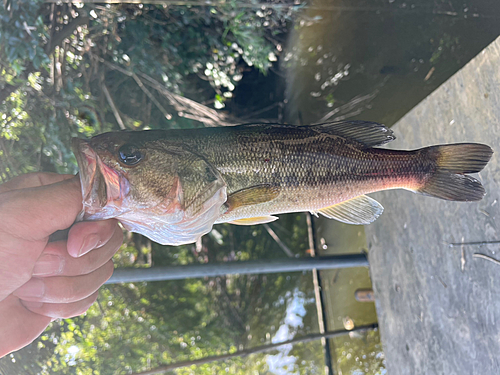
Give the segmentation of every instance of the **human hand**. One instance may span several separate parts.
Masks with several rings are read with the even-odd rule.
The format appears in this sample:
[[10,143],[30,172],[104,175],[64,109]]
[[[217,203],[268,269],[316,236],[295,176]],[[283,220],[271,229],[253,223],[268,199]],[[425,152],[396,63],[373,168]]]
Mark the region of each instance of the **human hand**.
[[[0,186],[0,357],[25,346],[38,337],[53,319],[76,316],[86,311],[97,298],[99,288],[111,275],[113,271],[112,257],[122,243],[123,235],[115,220],[73,223],[82,208],[80,184],[78,179],[71,175],[62,175],[47,173],[35,173],[17,177]],[[50,235],[55,231],[70,228],[67,241],[48,242]]]

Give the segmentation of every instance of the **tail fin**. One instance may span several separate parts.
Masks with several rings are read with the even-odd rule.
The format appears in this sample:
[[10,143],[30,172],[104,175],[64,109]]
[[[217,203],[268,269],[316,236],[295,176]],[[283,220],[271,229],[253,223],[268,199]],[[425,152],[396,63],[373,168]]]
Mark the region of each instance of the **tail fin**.
[[425,184],[418,191],[424,194],[447,200],[460,201],[477,201],[482,199],[485,194],[485,190],[478,180],[463,174],[468,173],[475,173],[481,171],[486,165],[494,152],[488,145],[469,143],[463,144],[457,144],[428,147],[429,156],[434,157],[436,161],[437,169]]

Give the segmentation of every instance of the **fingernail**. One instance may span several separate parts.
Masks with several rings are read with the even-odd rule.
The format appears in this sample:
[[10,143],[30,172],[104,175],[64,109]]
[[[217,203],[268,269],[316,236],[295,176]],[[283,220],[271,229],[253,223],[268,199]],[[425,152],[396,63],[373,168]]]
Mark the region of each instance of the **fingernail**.
[[34,308],[39,308],[43,306],[45,304],[42,302],[32,301],[28,301],[20,300],[21,302],[25,307],[29,309]]
[[15,291],[13,294],[22,299],[40,298],[44,295],[45,291],[45,283],[40,279],[36,278],[32,278],[26,283]]
[[100,243],[100,236],[96,234],[90,234],[85,238],[79,251],[78,256],[79,257],[85,254],[91,250],[97,247]]
[[63,266],[63,259],[56,255],[47,254],[40,257],[35,264],[33,272],[33,276],[41,276],[56,275],[61,273]]

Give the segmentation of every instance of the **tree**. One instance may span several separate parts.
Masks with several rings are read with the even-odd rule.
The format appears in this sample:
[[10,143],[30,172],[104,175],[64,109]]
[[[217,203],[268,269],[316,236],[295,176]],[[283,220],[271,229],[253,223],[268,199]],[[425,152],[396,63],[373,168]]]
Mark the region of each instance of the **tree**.
[[217,7],[185,7],[133,4],[99,5],[47,4],[42,1],[6,1],[0,10],[0,89],[0,132],[2,160],[0,179],[5,180],[16,174],[34,170],[55,170],[61,172],[75,172],[76,163],[69,149],[70,138],[79,134],[87,137],[100,132],[122,128],[130,129],[192,127],[201,126],[195,120],[200,120],[209,125],[234,123],[230,116],[200,103],[204,101],[221,109],[230,98],[244,70],[253,65],[265,73],[279,54],[275,33],[284,30],[292,10],[249,8],[240,9],[230,3]]
[[[42,1],[6,0],[0,14],[0,181],[24,172],[39,170],[76,173],[76,164],[69,147],[71,136],[88,137],[101,132],[121,129],[174,128],[225,125],[240,121],[222,108],[230,103],[245,71],[251,70],[265,73],[280,53],[281,36],[292,14],[292,6],[241,8],[231,2],[220,6],[189,7],[131,4],[96,5],[46,4]],[[268,343],[280,335],[298,336],[315,331],[318,326],[308,274],[292,273],[278,275],[234,276],[160,283],[139,283],[104,287],[98,301],[84,316],[54,322],[44,334],[28,348],[0,361],[0,370],[7,367],[6,373],[49,374],[122,374],[141,371],[168,363],[231,352]],[[197,262],[285,257],[281,248],[262,226],[237,228],[221,224],[198,245],[187,245],[174,248],[153,244],[139,235],[130,235],[115,259],[117,266],[143,266]],[[269,371],[271,355],[261,354],[175,371],[179,373],[263,373]],[[304,255],[308,248],[303,215],[288,215],[270,226],[294,254]],[[322,361],[318,343],[309,343],[271,354],[291,358],[296,374],[317,373]]]

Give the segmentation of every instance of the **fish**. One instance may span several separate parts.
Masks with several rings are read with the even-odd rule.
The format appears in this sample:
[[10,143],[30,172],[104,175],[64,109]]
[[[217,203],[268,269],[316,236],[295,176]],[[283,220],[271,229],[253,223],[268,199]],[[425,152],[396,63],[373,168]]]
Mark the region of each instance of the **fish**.
[[194,242],[211,230],[214,224],[224,223],[251,225],[270,222],[278,219],[276,215],[295,212],[307,212],[350,224],[367,225],[382,215],[383,205],[365,194],[388,189],[403,189],[451,201],[480,201],[485,194],[482,183],[467,174],[481,172],[494,152],[488,145],[473,143],[436,145],[408,151],[387,149],[381,146],[395,139],[393,131],[379,123],[363,121],[341,121],[305,126],[274,124],[246,124],[236,126],[178,130],[153,130],[108,132],[88,139],[74,138],[72,146],[80,171],[83,207],[80,220],[98,220],[117,218],[127,230],[140,233],[161,244],[178,245]]

